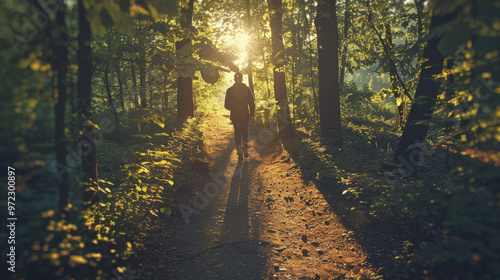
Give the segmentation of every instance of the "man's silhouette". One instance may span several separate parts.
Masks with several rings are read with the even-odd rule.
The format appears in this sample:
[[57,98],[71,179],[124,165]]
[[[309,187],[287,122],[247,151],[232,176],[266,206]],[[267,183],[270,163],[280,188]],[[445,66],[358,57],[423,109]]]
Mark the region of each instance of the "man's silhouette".
[[255,109],[253,94],[250,89],[246,85],[242,83],[242,74],[238,72],[234,76],[235,84],[227,90],[225,100],[225,108],[231,111],[230,118],[234,126],[235,138],[235,142],[239,160],[242,160],[243,156],[248,157],[248,124],[250,117],[253,117]]

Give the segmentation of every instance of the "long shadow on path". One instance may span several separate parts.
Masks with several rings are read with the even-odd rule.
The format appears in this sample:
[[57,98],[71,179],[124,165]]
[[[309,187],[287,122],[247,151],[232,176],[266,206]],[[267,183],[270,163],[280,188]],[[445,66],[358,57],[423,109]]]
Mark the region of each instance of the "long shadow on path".
[[[246,160],[240,163],[235,164],[236,160],[234,154],[234,141],[231,134],[226,131],[223,135],[219,134],[219,142],[213,148],[213,154],[218,155],[211,170],[212,176],[207,175],[197,180],[195,188],[201,191],[207,183],[219,182],[220,186],[218,195],[208,199],[207,205],[201,209],[198,215],[192,215],[189,225],[180,220],[173,224],[171,240],[167,241],[169,258],[183,258],[203,252],[193,258],[166,264],[170,267],[163,271],[162,279],[262,279],[265,274],[265,259],[257,242],[251,240],[256,224],[250,225],[249,197],[251,193],[253,168],[253,164]],[[159,279],[157,275],[155,279]]]

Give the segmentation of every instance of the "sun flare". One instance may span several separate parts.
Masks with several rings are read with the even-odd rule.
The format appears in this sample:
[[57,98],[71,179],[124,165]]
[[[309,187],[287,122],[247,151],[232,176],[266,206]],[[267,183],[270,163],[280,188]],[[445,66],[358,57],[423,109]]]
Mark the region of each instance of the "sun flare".
[[248,34],[242,32],[238,39],[238,47],[242,49],[246,49],[249,45],[249,38]]

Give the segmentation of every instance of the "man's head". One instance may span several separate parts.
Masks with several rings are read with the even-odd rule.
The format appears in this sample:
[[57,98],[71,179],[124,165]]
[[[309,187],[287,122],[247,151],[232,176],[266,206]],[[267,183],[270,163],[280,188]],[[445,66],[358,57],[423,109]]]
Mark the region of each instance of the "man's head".
[[241,83],[243,81],[243,77],[241,73],[240,72],[236,72],[234,76],[234,81],[237,83]]

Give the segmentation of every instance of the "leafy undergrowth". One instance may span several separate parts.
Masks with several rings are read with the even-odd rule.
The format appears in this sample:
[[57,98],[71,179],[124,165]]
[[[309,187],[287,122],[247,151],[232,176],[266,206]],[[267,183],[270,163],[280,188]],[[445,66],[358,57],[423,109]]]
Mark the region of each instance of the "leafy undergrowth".
[[[165,218],[169,216],[175,204],[174,198],[180,184],[185,180],[187,166],[199,152],[202,136],[199,118],[189,119],[178,131],[172,123],[169,131],[157,128],[159,120],[146,120],[147,125],[155,129],[143,130],[139,137],[124,135],[131,132],[126,130],[120,132],[125,140],[120,143],[102,139],[97,145],[98,155],[98,165],[100,169],[100,203],[85,207],[78,198],[73,199],[70,219],[61,219],[56,216],[55,206],[51,204],[38,209],[42,219],[29,227],[23,224],[23,228],[30,228],[30,232],[40,232],[19,245],[26,262],[19,261],[17,270],[12,279],[108,279],[127,275],[127,267],[135,255],[144,248],[144,243],[148,241],[150,232],[154,232],[164,225]],[[53,192],[54,200],[58,192]]]
[[390,279],[498,279],[498,272],[500,244],[500,190],[497,184],[500,173],[497,167],[468,159],[458,155],[450,155],[451,171],[447,171],[445,151],[436,148],[420,167],[418,178],[406,178],[402,180],[395,180],[381,167],[391,160],[394,148],[397,144],[398,135],[390,121],[376,118],[346,116],[343,122],[344,143],[341,149],[332,147],[328,143],[311,140],[307,133],[299,131],[297,137],[284,145],[304,171],[305,178],[315,181],[330,203],[331,207],[340,213],[346,226],[350,227],[370,256],[371,261],[383,267],[382,274]]

